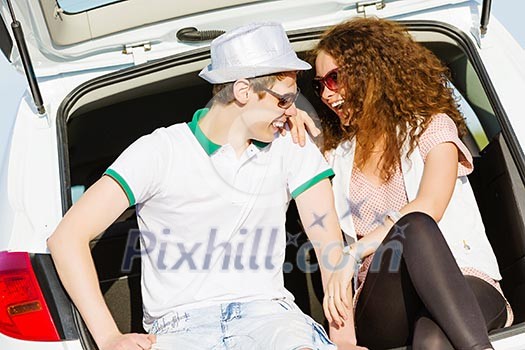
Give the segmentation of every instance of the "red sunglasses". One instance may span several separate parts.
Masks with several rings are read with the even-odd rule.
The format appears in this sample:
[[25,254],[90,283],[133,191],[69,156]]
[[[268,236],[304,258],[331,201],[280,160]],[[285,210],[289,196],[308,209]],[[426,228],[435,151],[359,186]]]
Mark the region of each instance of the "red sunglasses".
[[312,83],[314,92],[319,96],[321,96],[323,92],[325,87],[332,91],[337,92],[338,88],[338,67],[326,73],[323,77],[315,77]]

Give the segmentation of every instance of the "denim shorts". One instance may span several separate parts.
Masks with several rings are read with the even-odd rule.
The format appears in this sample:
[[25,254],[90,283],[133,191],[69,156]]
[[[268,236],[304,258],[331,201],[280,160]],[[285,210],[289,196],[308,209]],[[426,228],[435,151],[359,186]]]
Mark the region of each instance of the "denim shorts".
[[336,346],[330,341],[324,329],[310,317],[302,312],[296,304],[289,300],[283,299],[275,299],[264,301],[257,301],[242,303],[228,303],[176,313],[159,319],[153,323],[150,333],[157,335],[157,341],[151,350],[205,350],[291,350],[298,349],[335,350]]

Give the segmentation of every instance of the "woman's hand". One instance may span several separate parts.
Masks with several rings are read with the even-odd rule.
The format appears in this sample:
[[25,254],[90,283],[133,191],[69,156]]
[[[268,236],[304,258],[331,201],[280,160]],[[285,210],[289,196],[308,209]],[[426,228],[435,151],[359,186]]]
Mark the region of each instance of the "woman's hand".
[[156,341],[156,336],[152,334],[139,334],[135,333],[123,334],[119,333],[109,338],[99,346],[101,350],[150,350]]
[[352,295],[350,283],[354,273],[357,263],[353,256],[345,254],[341,254],[339,261],[335,266],[331,266],[332,271],[325,289],[325,294],[323,300],[323,309],[326,317],[330,324],[334,324],[339,327],[342,327],[347,320],[352,316]]
[[[287,122],[294,143],[298,143],[302,146],[304,146],[306,137],[306,131],[308,131],[312,137],[317,137],[321,132],[316,126],[314,122],[310,116],[303,110],[297,109],[297,114],[288,118],[286,124]],[[286,134],[286,130],[284,127],[281,133],[283,136]]]

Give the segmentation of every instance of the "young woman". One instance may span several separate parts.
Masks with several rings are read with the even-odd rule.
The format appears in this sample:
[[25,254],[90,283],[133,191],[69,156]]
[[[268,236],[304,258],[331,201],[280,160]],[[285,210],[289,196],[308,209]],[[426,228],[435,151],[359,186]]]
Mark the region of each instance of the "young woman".
[[497,281],[501,279],[496,259],[485,234],[479,211],[466,175],[472,172],[472,156],[459,138],[466,133],[465,123],[459,112],[447,78],[447,70],[431,52],[412,40],[405,28],[391,21],[376,19],[354,19],[331,28],[323,35],[316,49],[314,88],[329,111],[321,117],[324,134],[323,148],[335,171],[333,186],[340,223],[350,243],[349,254],[353,260],[363,261],[356,276],[357,287],[354,300],[356,330],[350,322],[341,328],[331,324],[331,337],[342,349],[355,342],[373,349],[393,348],[411,343],[414,349],[492,349],[487,331],[512,324],[512,312]]

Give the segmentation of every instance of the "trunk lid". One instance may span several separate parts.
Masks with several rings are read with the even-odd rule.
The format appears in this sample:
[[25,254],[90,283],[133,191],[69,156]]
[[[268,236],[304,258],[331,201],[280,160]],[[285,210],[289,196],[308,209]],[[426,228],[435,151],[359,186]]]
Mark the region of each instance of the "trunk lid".
[[[185,42],[178,40],[177,33],[181,28],[194,27],[201,31],[212,30],[224,31],[254,21],[275,21],[283,23],[287,30],[303,29],[333,24],[353,16],[374,15],[385,17],[399,16],[435,7],[465,2],[467,0],[377,0],[367,1],[345,0],[210,0],[182,3],[178,1],[161,0],[12,0],[14,13],[23,26],[24,36],[37,78],[65,73],[119,66],[127,66],[146,62],[207,45],[208,42]],[[2,17],[11,36],[10,24],[11,18],[7,4],[2,1],[1,10]],[[19,70],[22,66],[19,51],[13,48],[10,53],[10,60]]]

